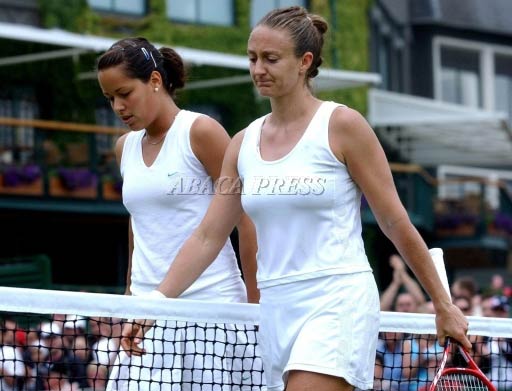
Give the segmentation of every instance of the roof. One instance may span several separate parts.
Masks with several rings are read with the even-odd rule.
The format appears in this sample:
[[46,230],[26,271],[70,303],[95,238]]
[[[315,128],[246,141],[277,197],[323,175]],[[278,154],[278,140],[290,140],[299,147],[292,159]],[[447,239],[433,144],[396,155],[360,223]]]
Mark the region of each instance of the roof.
[[[74,56],[92,52],[100,53],[108,49],[118,38],[79,34],[59,29],[44,29],[32,26],[0,22],[0,38],[51,45],[62,48],[57,50],[18,55],[7,57],[0,57],[0,66],[12,65],[24,62],[40,61],[54,58]],[[381,79],[378,74],[362,72],[327,69],[320,69],[319,74],[313,81],[313,86],[318,90],[328,90],[379,84]],[[248,70],[249,64],[247,56],[183,47],[173,47],[182,57],[185,62],[197,66],[205,65],[243,70]],[[230,78],[224,78],[197,82],[197,84],[189,83],[188,88],[201,88],[252,82],[249,75],[241,75]],[[160,47],[166,44],[158,44],[154,45]]]
[[474,31],[481,31],[499,34],[500,35],[512,35],[512,26],[511,22],[512,8],[512,1],[508,0],[416,0],[410,2],[410,16],[412,24],[435,24]]
[[512,167],[512,133],[506,113],[488,111],[434,100],[420,97],[374,89],[369,90],[369,107],[368,120],[380,136],[400,150],[401,154],[413,163],[425,166],[437,166],[443,164]]

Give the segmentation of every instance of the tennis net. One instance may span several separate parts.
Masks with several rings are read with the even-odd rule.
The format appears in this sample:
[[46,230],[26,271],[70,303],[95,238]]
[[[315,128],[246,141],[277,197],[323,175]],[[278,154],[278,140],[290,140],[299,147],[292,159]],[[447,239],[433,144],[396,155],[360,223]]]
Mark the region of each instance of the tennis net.
[[[258,345],[259,306],[252,304],[223,303],[127,296],[108,294],[0,287],[0,344],[0,389],[9,391],[70,390],[208,390],[265,390],[263,366]],[[381,317],[380,338],[376,354],[375,377],[375,390],[427,390],[440,361],[443,349],[436,343],[434,315],[429,314],[414,314],[383,312]],[[470,317],[470,333],[474,347],[473,356],[499,390],[512,390],[512,319]],[[119,353],[119,344],[122,326],[129,319],[153,319],[157,322],[144,338],[146,353],[142,358]]]

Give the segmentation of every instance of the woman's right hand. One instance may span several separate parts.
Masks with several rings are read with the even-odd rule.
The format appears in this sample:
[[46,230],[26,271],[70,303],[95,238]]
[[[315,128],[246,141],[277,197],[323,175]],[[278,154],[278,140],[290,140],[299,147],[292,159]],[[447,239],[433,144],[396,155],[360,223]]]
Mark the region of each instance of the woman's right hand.
[[156,323],[152,320],[136,319],[138,320],[130,320],[126,322],[123,326],[121,339],[120,344],[123,349],[128,356],[134,355],[136,356],[140,356],[146,353],[145,349],[141,346],[145,333]]

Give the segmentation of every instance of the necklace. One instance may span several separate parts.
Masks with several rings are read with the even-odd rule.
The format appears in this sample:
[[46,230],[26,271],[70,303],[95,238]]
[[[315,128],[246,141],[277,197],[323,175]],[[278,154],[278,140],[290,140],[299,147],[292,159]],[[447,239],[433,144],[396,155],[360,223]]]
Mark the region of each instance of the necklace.
[[172,120],[171,124],[168,130],[164,132],[163,136],[157,141],[155,142],[151,142],[147,133],[147,131],[144,136],[146,138],[146,142],[150,145],[157,145],[161,143],[165,138],[168,131],[174,122],[176,118],[176,117],[181,110],[178,110],[178,111],[174,116]]
[[167,133],[167,130],[162,137],[157,141],[156,142],[152,142],[150,141],[148,136],[146,132],[145,136],[146,140],[148,144],[153,145],[157,145],[161,143],[164,140]]

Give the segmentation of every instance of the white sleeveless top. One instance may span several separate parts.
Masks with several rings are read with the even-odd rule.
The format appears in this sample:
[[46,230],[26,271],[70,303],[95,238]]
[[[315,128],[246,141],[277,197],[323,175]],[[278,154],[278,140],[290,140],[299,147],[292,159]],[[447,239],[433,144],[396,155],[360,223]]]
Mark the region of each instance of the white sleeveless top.
[[[190,129],[193,123],[200,114],[181,109],[164,140],[160,151],[154,163],[149,167],[143,162],[142,147],[142,139],[146,130],[129,132],[124,143],[120,169],[123,180],[123,202],[130,215],[134,241],[131,275],[131,293],[136,295],[153,290],[163,279],[178,251],[203,218],[213,196],[213,187],[211,179],[202,164],[193,153],[190,142]],[[204,298],[205,291],[222,284],[230,286],[242,279],[231,242],[228,240],[215,261],[181,297],[193,298],[194,294],[199,294]]]
[[242,205],[245,211],[252,219],[256,227],[258,242],[258,266],[257,279],[259,288],[335,274],[344,274],[371,270],[365,251],[361,233],[362,229],[360,211],[361,192],[350,176],[345,165],[336,158],[329,145],[328,130],[329,120],[334,109],[342,105],[332,102],[323,102],[315,114],[300,140],[288,154],[278,160],[270,161],[263,160],[259,151],[259,138],[266,115],[254,121],[246,129],[238,159],[238,171],[243,183]]

